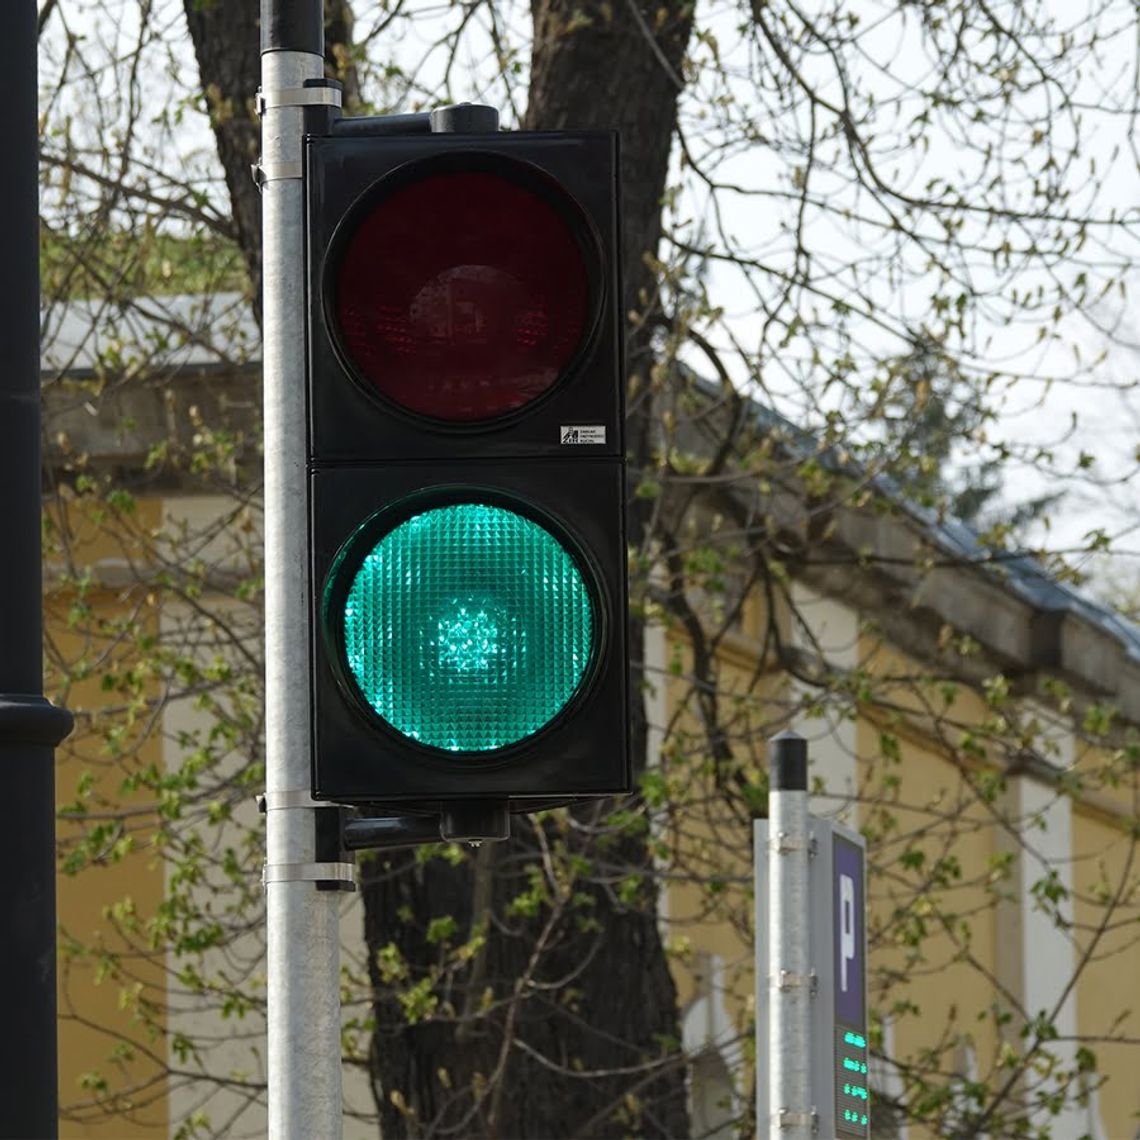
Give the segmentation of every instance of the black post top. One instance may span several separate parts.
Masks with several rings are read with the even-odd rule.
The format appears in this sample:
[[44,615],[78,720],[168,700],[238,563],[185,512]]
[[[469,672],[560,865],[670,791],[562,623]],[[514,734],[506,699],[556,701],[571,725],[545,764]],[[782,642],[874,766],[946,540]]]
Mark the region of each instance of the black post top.
[[324,55],[324,16],[322,0],[260,0],[261,52],[288,51]]
[[806,791],[808,786],[807,779],[807,741],[800,735],[792,731],[784,731],[772,738],[770,742],[770,791]]

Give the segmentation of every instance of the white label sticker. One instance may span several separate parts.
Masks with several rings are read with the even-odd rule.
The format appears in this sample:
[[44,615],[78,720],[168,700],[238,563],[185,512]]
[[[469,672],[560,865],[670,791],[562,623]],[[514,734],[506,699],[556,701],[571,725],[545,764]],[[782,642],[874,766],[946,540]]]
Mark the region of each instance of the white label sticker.
[[562,425],[560,429],[560,443],[564,445],[581,444],[606,444],[606,429],[604,425]]

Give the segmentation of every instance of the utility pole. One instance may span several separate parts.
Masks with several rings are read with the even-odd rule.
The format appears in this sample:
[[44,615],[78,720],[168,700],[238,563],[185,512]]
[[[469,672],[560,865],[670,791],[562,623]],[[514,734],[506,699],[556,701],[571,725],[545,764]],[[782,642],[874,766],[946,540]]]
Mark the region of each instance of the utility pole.
[[5,918],[0,944],[0,1003],[10,1030],[0,1036],[0,1137],[25,1139],[57,1136],[56,944],[54,830],[54,747],[71,731],[71,716],[44,700],[42,684],[41,490],[38,229],[37,8],[35,0],[16,0],[7,7],[4,35],[0,37],[0,69],[7,83],[6,146],[8,165],[0,186],[0,217],[4,218],[0,253],[6,271],[0,275],[0,513],[5,525],[6,551],[0,562],[0,759],[10,811],[0,834],[0,912]]
[[754,820],[755,946],[756,960],[757,1136],[778,1140],[805,1140],[837,1136],[866,1140],[870,1135],[866,985],[866,925],[865,840],[858,832],[837,821],[808,814],[807,742],[794,732],[783,732],[770,741],[769,819]]
[[338,1140],[342,1133],[341,1062],[339,986],[339,891],[318,889],[352,868],[321,860],[322,817],[339,824],[338,808],[311,799],[308,615],[305,323],[302,154],[305,106],[340,104],[337,88],[321,84],[323,73],[323,6],[320,0],[261,0],[261,70],[262,150],[259,171],[263,209],[263,284],[266,773],[267,859],[265,870],[268,958],[268,1135],[271,1140]]

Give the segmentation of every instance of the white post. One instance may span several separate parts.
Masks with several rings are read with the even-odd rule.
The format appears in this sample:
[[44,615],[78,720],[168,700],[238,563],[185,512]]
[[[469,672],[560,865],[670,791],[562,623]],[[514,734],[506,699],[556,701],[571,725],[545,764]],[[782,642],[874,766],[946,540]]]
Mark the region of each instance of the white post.
[[338,1140],[342,1133],[338,920],[340,892],[317,889],[317,882],[334,879],[341,865],[317,863],[316,816],[323,809],[311,803],[308,623],[307,486],[302,149],[304,104],[317,101],[303,84],[323,76],[323,15],[320,0],[262,0],[262,129],[264,440],[267,863],[265,870],[268,958],[268,1135],[271,1140]]
[[[812,995],[809,956],[808,844],[807,742],[795,733],[785,731],[771,740],[768,845],[768,944],[769,948],[768,1133],[771,1140],[811,1140],[813,1133],[810,1033]],[[766,1125],[758,1120],[760,1133]]]

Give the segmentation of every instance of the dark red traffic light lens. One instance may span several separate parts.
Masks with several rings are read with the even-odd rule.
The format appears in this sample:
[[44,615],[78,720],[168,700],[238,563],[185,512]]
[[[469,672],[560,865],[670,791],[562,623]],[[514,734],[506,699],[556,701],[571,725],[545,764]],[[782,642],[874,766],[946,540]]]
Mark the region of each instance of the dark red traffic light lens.
[[591,275],[573,202],[557,202],[557,189],[481,169],[437,171],[399,185],[367,206],[344,239],[335,273],[334,316],[338,341],[363,381],[407,412],[459,424],[495,419],[532,403],[558,382],[592,330]]

